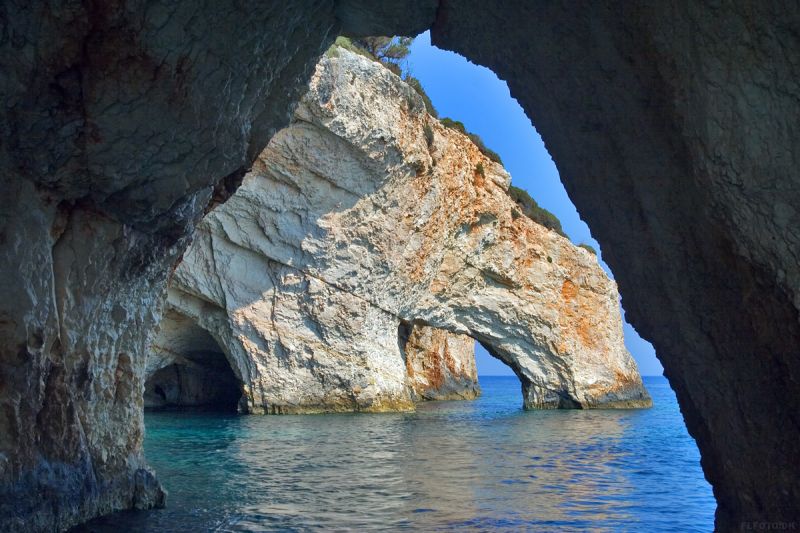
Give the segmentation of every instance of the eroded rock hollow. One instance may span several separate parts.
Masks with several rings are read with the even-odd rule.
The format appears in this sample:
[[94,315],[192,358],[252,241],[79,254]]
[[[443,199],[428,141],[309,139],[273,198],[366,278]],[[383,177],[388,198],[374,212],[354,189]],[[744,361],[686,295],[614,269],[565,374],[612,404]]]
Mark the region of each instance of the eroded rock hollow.
[[[168,304],[213,332],[230,354],[245,385],[245,399],[249,412],[296,412],[403,409],[413,405],[409,376],[420,370],[406,354],[426,352],[412,347],[444,342],[419,331],[403,333],[404,324],[426,325],[478,340],[514,370],[521,380],[526,408],[581,407],[642,407],[650,404],[633,359],[624,347],[616,284],[607,277],[592,254],[526,217],[507,193],[510,177],[501,166],[482,154],[466,135],[443,126],[426,112],[422,98],[388,68],[336,46],[320,62],[291,125],[275,135],[235,194],[205,218],[171,281]],[[453,380],[445,388],[458,389]]]

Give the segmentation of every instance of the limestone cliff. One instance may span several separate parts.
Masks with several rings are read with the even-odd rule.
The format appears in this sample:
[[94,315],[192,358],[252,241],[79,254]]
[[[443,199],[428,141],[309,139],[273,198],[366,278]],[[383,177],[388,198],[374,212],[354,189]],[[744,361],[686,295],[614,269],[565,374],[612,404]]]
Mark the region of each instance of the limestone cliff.
[[477,339],[515,371],[522,382],[525,407],[636,407],[650,405],[635,364],[624,347],[617,289],[591,254],[522,215],[507,193],[510,178],[502,167],[486,158],[464,134],[446,128],[427,114],[419,96],[399,78],[373,61],[337,48],[321,61],[290,126],[276,134],[234,195],[206,217],[171,281],[168,304],[214,336],[243,385],[245,403],[251,412],[411,409],[413,397],[471,396],[457,380],[474,381],[474,367],[460,368],[446,360],[465,343],[428,331],[406,331],[410,322]]

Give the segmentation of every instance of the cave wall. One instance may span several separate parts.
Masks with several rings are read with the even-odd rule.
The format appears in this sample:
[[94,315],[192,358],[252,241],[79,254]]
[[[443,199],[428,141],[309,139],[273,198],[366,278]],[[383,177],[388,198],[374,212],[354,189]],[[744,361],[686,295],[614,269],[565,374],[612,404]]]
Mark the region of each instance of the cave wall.
[[242,393],[241,384],[227,364],[224,354],[220,352],[189,353],[186,361],[169,365],[158,370],[146,379],[143,396],[145,409],[153,410],[175,408],[194,408],[229,413],[237,413]]
[[0,268],[0,516],[3,530],[60,530],[104,512],[162,504],[164,495],[142,457],[142,391],[146,349],[158,317],[167,277],[186,246],[195,224],[209,204],[222,202],[234,191],[246,169],[276,130],[286,124],[319,56],[341,30],[343,20],[373,34],[385,23],[413,35],[431,22],[436,2],[385,1],[379,10],[362,1],[305,0],[251,5],[232,0],[188,2],[138,0],[33,2],[12,0],[0,4],[0,187]]
[[8,2],[0,4],[0,83],[4,100],[0,115],[0,269],[0,530],[60,530],[96,515],[118,509],[159,505],[164,495],[142,456],[142,394],[146,347],[157,320],[167,277],[185,247],[195,224],[212,196],[222,199],[274,130],[285,124],[317,58],[339,29],[333,2],[311,1],[263,5],[256,11],[237,2]]
[[157,324],[159,301],[171,260],[177,259],[177,249],[127,228],[93,209],[65,207],[37,191],[29,181],[4,178],[0,211],[3,247],[0,256],[3,278],[0,284],[0,452],[0,514],[4,530],[56,530],[98,513],[122,507],[147,507],[161,503],[164,494],[143,459],[141,448],[143,435],[141,390],[147,332]]
[[618,281],[628,320],[653,343],[679,401],[688,428],[701,449],[702,465],[718,500],[717,528],[727,530],[758,521],[796,523],[800,515],[800,482],[796,472],[800,459],[800,421],[796,409],[800,395],[800,324],[798,317],[800,286],[800,185],[797,177],[799,136],[800,14],[796,4],[780,2],[580,2],[510,2],[463,0],[442,2],[432,32],[433,43],[488,67],[504,80],[540,132],[582,217],[587,221]]
[[144,402],[145,409],[154,409],[174,407],[201,407],[211,410],[237,412],[244,391],[240,372],[237,365],[232,366],[224,349],[214,337],[194,320],[176,311],[173,307],[167,306],[158,325],[156,335],[148,350],[145,373]]

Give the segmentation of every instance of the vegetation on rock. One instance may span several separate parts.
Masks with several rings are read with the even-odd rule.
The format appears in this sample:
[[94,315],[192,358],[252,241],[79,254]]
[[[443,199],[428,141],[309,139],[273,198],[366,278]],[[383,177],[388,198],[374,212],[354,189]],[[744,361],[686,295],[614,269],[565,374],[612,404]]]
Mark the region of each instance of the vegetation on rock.
[[515,186],[511,185],[508,190],[509,195],[519,206],[523,214],[535,222],[557,232],[559,234],[568,238],[563,230],[559,219],[551,212],[539,206],[537,202],[530,196],[528,192]]
[[467,131],[465,125],[460,121],[459,121],[446,117],[439,120],[444,126],[457,131],[469,137],[471,140],[486,157],[497,163],[502,164],[502,161],[499,155],[494,151],[488,148],[480,136],[474,133]]
[[382,36],[366,37],[353,40],[343,36],[339,36],[332,47],[328,50],[328,55],[332,54],[337,46],[366,57],[381,64],[401,78],[418,94],[422,97],[427,112],[438,119],[438,113],[419,80],[410,74],[407,66],[403,62],[410,52],[409,46],[413,43],[413,38],[395,36],[391,37]]
[[[410,52],[410,47],[413,42],[413,38],[393,36],[394,37],[382,36],[365,37],[353,40],[339,35],[328,54],[337,46],[358,54],[380,63],[400,77],[416,92],[421,96],[427,112],[435,118],[439,118],[438,113],[426,92],[419,79],[411,75],[407,66],[402,63]],[[502,165],[500,155],[486,146],[482,138],[477,134],[467,131],[462,122],[445,117],[441,119],[441,123],[448,128],[454,129],[469,137],[482,153],[491,160]]]
[[413,38],[407,37],[401,37],[374,36],[355,39],[352,43],[360,47],[367,52],[376,60],[384,64],[394,64],[400,66],[400,62],[406,58],[410,52],[409,47],[413,42]]

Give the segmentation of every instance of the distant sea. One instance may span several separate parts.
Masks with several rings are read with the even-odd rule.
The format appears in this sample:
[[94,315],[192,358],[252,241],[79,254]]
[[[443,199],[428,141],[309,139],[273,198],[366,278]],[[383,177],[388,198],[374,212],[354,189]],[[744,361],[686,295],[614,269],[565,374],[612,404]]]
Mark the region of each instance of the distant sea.
[[79,531],[115,532],[126,531],[243,531],[372,530],[585,531],[712,531],[715,502],[700,467],[698,449],[686,430],[673,393],[664,377],[647,377],[644,381],[655,402],[650,410],[524,411],[517,377],[480,377],[483,396],[475,401],[433,402],[419,405],[416,414],[349,414],[289,416],[242,416],[201,413],[146,413],[145,454],[169,493],[166,510],[119,513],[96,521]]

